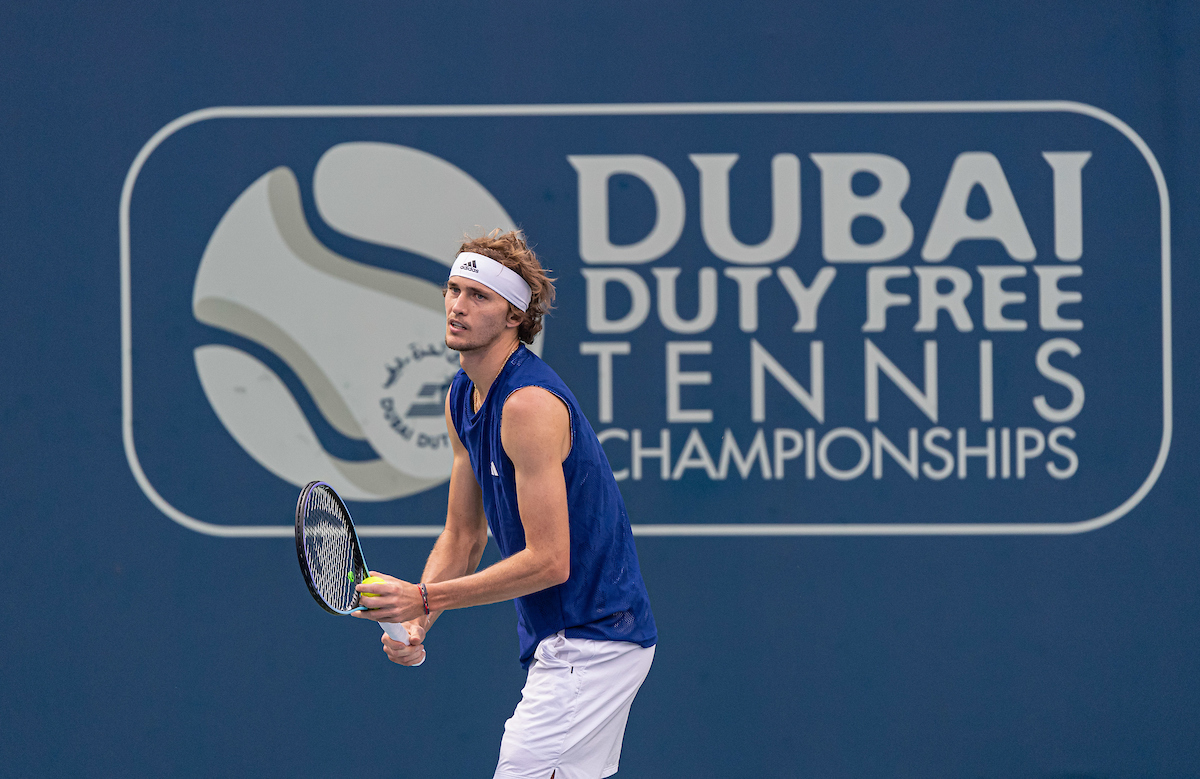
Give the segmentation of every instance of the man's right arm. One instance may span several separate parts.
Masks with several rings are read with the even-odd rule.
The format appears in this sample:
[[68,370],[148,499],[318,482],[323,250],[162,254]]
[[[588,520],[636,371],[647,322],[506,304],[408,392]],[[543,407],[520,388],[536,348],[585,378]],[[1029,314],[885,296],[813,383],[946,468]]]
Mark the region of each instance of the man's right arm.
[[[439,536],[430,554],[420,581],[427,583],[452,579],[468,575],[476,571],[487,543],[487,526],[482,499],[482,492],[471,467],[469,455],[457,434],[449,412],[449,395],[447,395],[445,411],[447,429],[452,448],[453,457],[445,528]],[[440,615],[442,611],[435,611],[404,624],[415,642],[413,646],[404,646],[382,635],[383,645],[390,659],[404,665],[413,665],[423,658],[423,651],[416,651],[428,630]]]
[[[475,573],[487,543],[487,525],[483,507],[481,489],[472,470],[468,453],[458,436],[450,418],[447,398],[447,427],[453,453],[446,523],[428,559],[421,581],[428,583],[457,578]],[[441,612],[434,612],[424,617],[426,630],[437,618]]]
[[[453,454],[445,529],[439,536],[427,561],[421,581],[428,583],[452,579],[475,573],[487,543],[487,525],[483,507],[481,489],[472,470],[468,453],[457,434],[450,415],[449,397],[447,393],[445,417]],[[433,612],[423,618],[422,626],[427,630],[442,612]]]

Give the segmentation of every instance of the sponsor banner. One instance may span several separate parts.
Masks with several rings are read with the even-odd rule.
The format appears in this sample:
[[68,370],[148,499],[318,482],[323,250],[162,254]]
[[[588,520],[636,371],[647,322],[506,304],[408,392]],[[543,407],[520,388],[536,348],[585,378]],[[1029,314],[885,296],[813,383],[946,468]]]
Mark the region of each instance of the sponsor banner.
[[1116,520],[1140,501],[1163,468],[1170,440],[1169,231],[1165,183],[1150,149],[1119,119],[1079,103],[538,106],[210,109],[180,118],[149,141],[130,170],[121,202],[125,448],[137,481],[164,514],[202,533],[245,536],[290,534],[288,508],[300,484],[325,479],[349,499],[366,535],[429,535],[441,524],[451,457],[442,408],[458,356],[445,347],[441,287],[462,236],[522,227],[558,283],[558,304],[535,348],[573,388],[603,442],[639,533],[686,535],[1024,533],[1078,533]]

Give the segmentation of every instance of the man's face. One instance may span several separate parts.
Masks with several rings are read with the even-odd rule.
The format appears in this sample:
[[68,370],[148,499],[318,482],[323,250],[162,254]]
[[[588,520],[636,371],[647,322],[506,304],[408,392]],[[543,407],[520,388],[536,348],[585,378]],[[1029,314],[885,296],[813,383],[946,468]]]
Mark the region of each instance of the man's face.
[[455,276],[448,280],[444,297],[447,320],[445,340],[448,348],[461,352],[468,352],[486,348],[501,338],[510,327],[516,327],[520,319],[511,315],[508,301],[489,288],[471,280]]

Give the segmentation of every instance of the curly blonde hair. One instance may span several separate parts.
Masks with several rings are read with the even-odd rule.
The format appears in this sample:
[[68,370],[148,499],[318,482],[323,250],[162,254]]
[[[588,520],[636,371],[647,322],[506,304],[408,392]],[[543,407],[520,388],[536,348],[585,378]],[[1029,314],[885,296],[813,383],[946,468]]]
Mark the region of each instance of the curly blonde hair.
[[479,238],[468,238],[461,245],[458,252],[472,252],[486,256],[501,263],[518,274],[529,284],[532,294],[528,308],[524,313],[510,303],[510,311],[523,318],[518,328],[518,337],[524,343],[531,344],[536,336],[543,328],[542,319],[552,308],[555,295],[554,279],[549,276],[528,244],[522,231],[516,230],[502,233],[498,228]]

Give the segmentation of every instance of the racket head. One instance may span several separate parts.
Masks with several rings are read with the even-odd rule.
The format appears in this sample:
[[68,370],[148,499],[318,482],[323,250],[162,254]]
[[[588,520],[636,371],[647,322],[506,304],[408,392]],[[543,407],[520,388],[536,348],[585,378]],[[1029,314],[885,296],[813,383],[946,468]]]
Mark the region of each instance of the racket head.
[[344,615],[360,609],[360,594],[354,588],[369,574],[350,515],[343,502],[332,487],[324,482],[314,481],[305,486],[299,496],[296,509],[295,539],[299,564],[309,591],[320,606],[330,613]]

